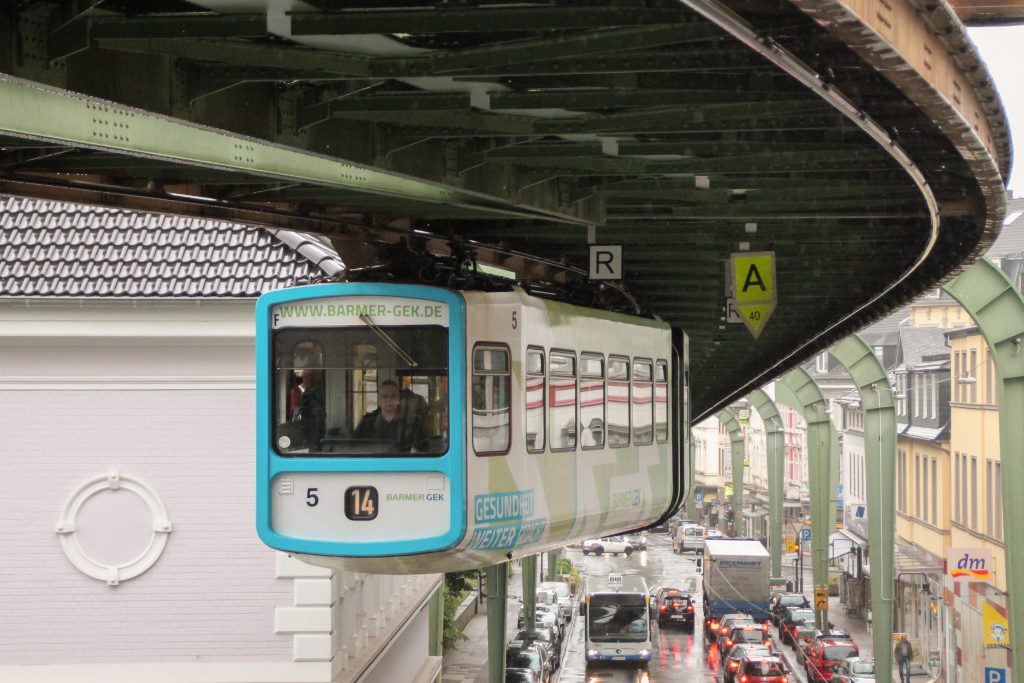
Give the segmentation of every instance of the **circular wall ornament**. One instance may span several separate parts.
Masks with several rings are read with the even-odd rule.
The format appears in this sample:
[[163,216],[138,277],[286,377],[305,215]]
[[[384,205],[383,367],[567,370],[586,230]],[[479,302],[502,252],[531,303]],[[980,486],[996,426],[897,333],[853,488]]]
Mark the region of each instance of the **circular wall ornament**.
[[56,528],[64,552],[73,565],[85,574],[113,586],[140,575],[154,565],[166,545],[172,527],[160,497],[144,482],[115,471],[85,482],[72,495],[66,504]]

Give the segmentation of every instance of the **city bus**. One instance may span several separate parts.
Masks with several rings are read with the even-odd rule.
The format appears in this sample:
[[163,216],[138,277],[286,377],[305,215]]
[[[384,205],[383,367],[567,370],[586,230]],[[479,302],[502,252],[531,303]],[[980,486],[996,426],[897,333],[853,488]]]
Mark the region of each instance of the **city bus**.
[[581,614],[584,618],[585,656],[587,663],[614,662],[632,663],[645,668],[652,656],[650,597],[646,583],[642,577],[633,575],[609,574],[606,579],[588,578],[583,600],[580,606]]

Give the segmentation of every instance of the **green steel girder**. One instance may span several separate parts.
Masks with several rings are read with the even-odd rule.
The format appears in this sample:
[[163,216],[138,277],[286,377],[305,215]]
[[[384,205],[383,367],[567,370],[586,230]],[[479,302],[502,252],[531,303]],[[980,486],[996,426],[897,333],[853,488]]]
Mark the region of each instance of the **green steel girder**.
[[846,368],[858,389],[864,416],[864,449],[867,490],[867,519],[871,574],[870,581],[874,652],[887,654],[876,658],[876,678],[885,681],[892,680],[892,657],[888,656],[892,646],[895,569],[894,545],[895,527],[895,468],[896,424],[893,396],[886,371],[869,345],[858,335],[852,335],[829,350]]
[[[1024,520],[1024,498],[1016,487],[1024,480],[1024,459],[1021,455],[1024,444],[1024,421],[1020,418],[1024,409],[1024,355],[1021,350],[1024,339],[1024,298],[1004,272],[989,259],[984,257],[943,287],[970,314],[984,337],[994,361],[998,386],[1000,456],[1002,472],[1003,520]],[[1005,575],[1011,650],[1015,653],[1024,652],[1024,531],[1024,525],[1009,522],[1005,527],[1004,545],[1006,568]]]
[[[337,159],[276,145],[252,138],[194,125],[105,101],[52,89],[0,74],[0,133],[13,136],[24,136],[77,147],[113,153],[125,153],[162,162],[232,171],[258,177],[306,182],[328,188],[347,189],[433,204],[475,207],[474,211],[482,209],[495,215],[556,219],[556,214],[497,200],[493,197]],[[561,220],[577,221],[567,216],[560,216]]]
[[[828,489],[835,429],[829,417],[827,402],[813,378],[804,370],[798,367],[786,374],[783,381],[799,403],[806,425],[807,448],[811,505],[812,549],[812,573],[815,586],[827,585],[828,579],[827,553],[829,536],[834,526],[834,507],[831,511],[827,508],[830,501]],[[826,628],[828,623],[828,608],[822,610],[816,609],[816,624],[818,628]]]
[[717,419],[726,425],[730,437],[733,496],[732,503],[734,517],[733,528],[733,536],[738,536],[743,526],[743,500],[745,443],[743,430],[734,412],[729,408],[722,408],[716,414]]
[[653,8],[613,6],[589,8],[587,12],[580,12],[575,6],[520,6],[472,8],[448,8],[439,13],[435,8],[413,9],[399,13],[390,11],[294,12],[290,14],[292,36],[311,35],[394,34],[423,35],[445,33],[489,33],[583,29],[602,29],[611,26],[627,26],[671,23],[682,20],[686,16],[681,8]]
[[772,578],[782,579],[783,527],[783,499],[785,434],[782,421],[774,401],[761,389],[756,389],[748,394],[746,398],[757,411],[765,425],[766,435],[766,449],[768,473],[769,521],[770,532],[769,539]]
[[509,565],[506,561],[486,568],[485,593],[487,612],[487,666],[489,683],[503,683],[505,679],[505,655],[507,631],[508,569]]

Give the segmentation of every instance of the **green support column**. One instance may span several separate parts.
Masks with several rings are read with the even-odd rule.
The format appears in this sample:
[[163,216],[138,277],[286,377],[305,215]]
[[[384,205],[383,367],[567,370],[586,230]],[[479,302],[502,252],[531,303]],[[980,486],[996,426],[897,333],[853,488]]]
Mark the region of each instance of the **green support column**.
[[559,573],[558,570],[558,562],[561,556],[561,552],[557,550],[547,552],[548,565],[547,578],[548,581],[554,581],[558,580]]
[[785,434],[781,418],[775,404],[763,390],[757,389],[748,394],[747,398],[757,411],[765,425],[768,474],[769,504],[769,549],[771,557],[771,577],[782,581],[783,492]]
[[523,628],[531,630],[535,628],[536,608],[537,560],[537,555],[532,555],[522,558],[522,593],[524,624]]
[[1024,478],[1024,460],[1021,456],[1024,441],[1024,372],[1024,299],[1004,273],[988,259],[982,259],[944,287],[971,315],[988,344],[994,361],[998,388],[1003,509],[1004,519],[1008,521],[1004,529],[1005,573],[1010,642],[1014,663],[1022,661],[1020,653],[1024,652],[1024,526],[1010,521],[1024,519],[1024,498],[1016,487]]
[[[812,378],[801,367],[788,372],[783,381],[795,396],[800,405],[807,425],[807,442],[812,526],[811,550],[813,582],[816,587],[828,584],[828,565],[827,561],[828,539],[834,526],[834,507],[830,512],[829,505],[833,503],[834,494],[830,494],[828,489],[829,483],[832,435],[834,429],[827,411],[827,403],[819,388]],[[819,629],[826,629],[828,622],[827,601],[822,609],[815,605],[816,624]],[[803,552],[801,543],[799,552]]]
[[686,429],[688,438],[686,438],[683,445],[684,453],[683,457],[686,492],[685,503],[684,507],[685,511],[685,518],[696,521],[696,506],[694,498],[695,488],[695,459],[694,455],[692,431],[689,425],[687,424],[682,428]]
[[896,425],[894,402],[886,371],[870,347],[858,335],[850,336],[829,350],[846,367],[858,389],[864,414],[865,479],[867,483],[867,516],[871,574],[870,579],[874,650],[876,654],[876,679],[890,682],[892,674],[892,639],[893,625],[895,509],[894,505]]
[[506,636],[508,564],[504,562],[499,564],[486,567],[486,594],[488,641],[488,683],[505,683],[505,644]]
[[733,525],[733,536],[737,537],[743,535],[739,532],[742,528],[744,463],[745,448],[743,431],[737,419],[729,409],[723,409],[716,412],[716,417],[725,424],[729,432],[731,444],[732,479],[733,491],[732,503],[734,516]]

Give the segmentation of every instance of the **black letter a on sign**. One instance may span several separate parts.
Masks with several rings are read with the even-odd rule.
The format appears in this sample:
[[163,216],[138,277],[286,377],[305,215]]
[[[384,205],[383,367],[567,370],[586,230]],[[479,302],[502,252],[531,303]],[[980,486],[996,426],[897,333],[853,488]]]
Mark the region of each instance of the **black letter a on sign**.
[[749,288],[755,284],[760,287],[763,292],[768,291],[755,264],[751,264],[742,289],[745,294]]

